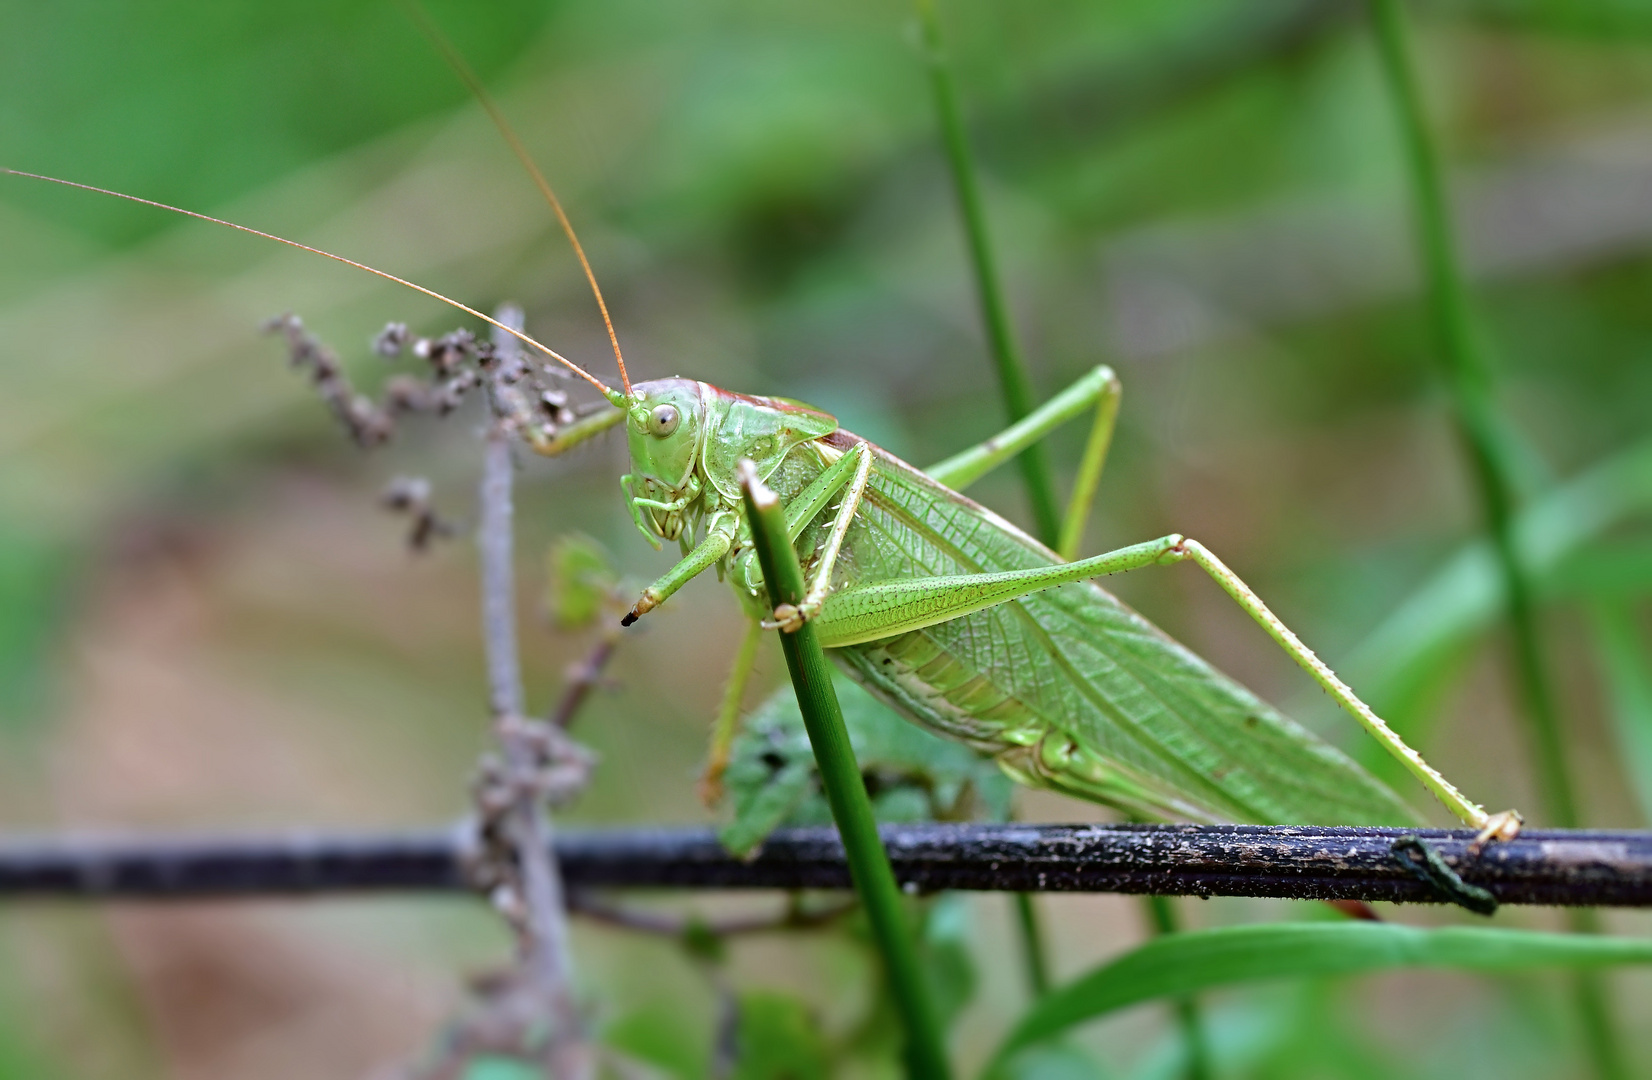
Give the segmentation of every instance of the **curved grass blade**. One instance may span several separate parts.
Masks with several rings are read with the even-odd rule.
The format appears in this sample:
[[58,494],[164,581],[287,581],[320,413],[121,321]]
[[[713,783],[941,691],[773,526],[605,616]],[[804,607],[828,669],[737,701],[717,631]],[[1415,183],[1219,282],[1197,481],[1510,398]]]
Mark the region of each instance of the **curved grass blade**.
[[1049,994],[1030,1010],[998,1049],[986,1075],[995,1075],[1011,1054],[1080,1024],[1132,1005],[1238,983],[1278,978],[1356,974],[1404,968],[1444,968],[1480,972],[1501,972],[1543,967],[1591,967],[1652,962],[1652,940],[1462,927],[1428,930],[1387,923],[1296,923],[1244,926],[1182,933],[1158,938]]
[[1594,605],[1593,624],[1599,660],[1610,702],[1617,753],[1622,761],[1639,800],[1643,817],[1652,821],[1652,672],[1647,659],[1652,654],[1637,622],[1634,606],[1627,601],[1603,602]]
[[[1391,720],[1412,710],[1418,697],[1467,638],[1490,624],[1503,610],[1502,586],[1489,542],[1481,541],[1465,546],[1391,613],[1350,656],[1346,666],[1352,681],[1380,713]],[[1515,524],[1516,542],[1540,589],[1568,558],[1625,520],[1652,510],[1652,441],[1646,441],[1615,454],[1541,496],[1520,514]]]

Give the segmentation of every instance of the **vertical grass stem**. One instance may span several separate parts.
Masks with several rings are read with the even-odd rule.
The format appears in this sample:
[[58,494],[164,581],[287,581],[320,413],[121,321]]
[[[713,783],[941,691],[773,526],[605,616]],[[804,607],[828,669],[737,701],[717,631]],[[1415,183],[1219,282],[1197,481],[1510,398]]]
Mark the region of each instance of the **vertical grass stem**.
[[[1211,1080],[1214,1075],[1211,1058],[1197,1001],[1191,995],[1174,999],[1173,1006],[1185,1053],[1185,1068],[1182,1074],[1189,1080]],[[1178,916],[1169,897],[1148,894],[1143,900],[1151,921],[1155,936],[1163,936],[1179,932],[1181,928]]]
[[[950,1074],[937,1015],[932,1005],[891,864],[877,832],[874,816],[844,723],[827,662],[812,623],[805,622],[797,632],[781,634],[783,650],[831,810],[841,836],[852,877],[881,952],[891,991],[906,1031],[908,1074],[916,1080],[947,1080]],[[805,592],[803,573],[787,537],[783,507],[777,496],[761,482],[750,462],[740,463],[743,492],[753,526],[753,538],[773,604],[799,604]]]
[[[1551,683],[1542,649],[1530,577],[1515,539],[1515,468],[1492,394],[1492,373],[1476,330],[1455,245],[1439,154],[1428,127],[1400,0],[1369,0],[1382,67],[1400,126],[1409,173],[1416,226],[1430,310],[1440,342],[1440,353],[1456,424],[1470,460],[1503,582],[1514,652],[1514,668],[1546,816],[1556,827],[1577,828],[1580,819]],[[1575,999],[1597,1075],[1606,1080],[1628,1076],[1597,973],[1578,974]],[[1571,913],[1571,926],[1578,932],[1593,932],[1598,925],[1594,912],[1580,909]]]
[[[942,38],[935,0],[915,0],[925,57],[940,126],[968,244],[986,336],[997,373],[1008,422],[1014,425],[1033,410],[1030,380],[1014,334],[987,225],[956,86]],[[1052,475],[1043,443],[1037,441],[1019,455],[1018,462],[1038,538],[1054,548],[1064,540]],[[1018,894],[1015,903],[1028,982],[1034,998],[1041,997],[1050,986],[1038,913],[1030,897]]]
[[[989,233],[957,93],[942,40],[934,0],[916,0],[925,57],[945,147],[965,230],[989,347],[996,369],[1009,423],[1020,421],[1032,410],[1032,392],[1026,366],[1016,342]],[[1021,453],[1018,459],[1039,539],[1053,546],[1060,534],[1060,519],[1053,480],[1043,445],[1036,442]]]

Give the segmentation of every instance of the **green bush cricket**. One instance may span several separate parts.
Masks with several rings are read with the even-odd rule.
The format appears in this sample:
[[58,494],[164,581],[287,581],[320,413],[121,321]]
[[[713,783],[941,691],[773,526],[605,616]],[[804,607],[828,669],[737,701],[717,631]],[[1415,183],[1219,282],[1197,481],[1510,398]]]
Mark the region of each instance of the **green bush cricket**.
[[[1176,534],[1072,563],[957,491],[1067,420],[1093,410],[1096,415],[1063,535],[1075,548],[1117,413],[1119,383],[1109,368],[1099,367],[1007,432],[924,471],[839,428],[832,417],[796,402],[735,394],[689,379],[660,379],[605,393],[616,407],[537,441],[553,454],[618,424],[625,425],[633,470],[621,480],[634,522],[651,543],[678,540],[684,558],[646,589],[624,622],[632,623],[713,566],[728,580],[752,620],[728,694],[712,768],[721,760],[758,633],[813,621],[845,672],[912,721],[992,755],[1011,776],[1146,816],[1198,821],[1361,822],[1408,820],[1406,805],[1359,768],[1156,629],[1089,580],[1106,574],[1190,560],[1208,572],[1297,662],[1464,822],[1493,836],[1512,835],[1518,819],[1511,813],[1487,815],[1411,750],[1275,617],[1245,584],[1199,543]],[[767,610],[735,476],[741,459],[750,459],[786,503],[788,528],[806,565],[812,587],[800,608]]]
[[[1394,823],[1416,818],[1404,801],[1335,749],[1289,720],[1112,597],[1093,578],[1189,560],[1209,574],[1299,665],[1482,841],[1516,835],[1521,819],[1513,810],[1489,815],[1429,766],[1285,626],[1241,579],[1198,541],[1176,534],[1073,562],[1117,416],[1121,385],[1110,369],[1099,366],[1009,430],[924,470],[840,428],[832,416],[795,401],[738,394],[686,378],[631,383],[589,262],[550,187],[463,61],[443,47],[537,183],[576,250],[607,324],[623,386],[618,390],[537,341],[459,302],[373,267],[251,228],[121,193],[8,169],[0,170],[143,203],[279,241],[395,281],[507,331],[601,390],[610,407],[557,429],[538,421],[517,426],[534,450],[553,456],[619,425],[625,428],[632,467],[620,480],[634,524],[653,546],[677,540],[684,557],[645,590],[623,622],[628,626],[708,568],[730,583],[750,619],[714,733],[707,782],[715,792],[736,727],[741,699],[763,629],[790,631],[811,619],[843,670],[912,722],[991,755],[1011,777],[1153,818],[1264,823]],[[968,485],[1074,418],[1095,414],[1056,552],[961,493]],[[769,611],[735,473],[746,459],[786,503],[787,526],[811,582],[802,605]]]

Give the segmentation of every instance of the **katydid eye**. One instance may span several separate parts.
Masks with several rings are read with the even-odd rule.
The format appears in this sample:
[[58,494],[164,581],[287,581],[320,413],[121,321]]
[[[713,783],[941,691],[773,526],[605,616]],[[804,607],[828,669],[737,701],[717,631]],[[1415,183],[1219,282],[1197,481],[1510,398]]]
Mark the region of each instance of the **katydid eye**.
[[680,422],[680,412],[675,406],[668,404],[662,404],[654,409],[650,417],[649,428],[650,432],[657,437],[665,437],[671,435],[677,428]]

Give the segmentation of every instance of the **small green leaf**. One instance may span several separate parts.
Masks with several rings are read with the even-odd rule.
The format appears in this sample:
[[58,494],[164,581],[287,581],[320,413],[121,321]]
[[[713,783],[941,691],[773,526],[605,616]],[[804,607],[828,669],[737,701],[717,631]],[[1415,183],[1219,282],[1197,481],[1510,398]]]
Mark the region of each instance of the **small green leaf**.
[[615,592],[620,578],[606,550],[591,537],[575,533],[562,536],[552,544],[547,553],[547,607],[556,625],[563,629],[577,629],[590,624],[600,616],[604,605]]
[[1045,997],[1027,1013],[994,1055],[995,1068],[1015,1051],[1124,1007],[1160,998],[1181,996],[1219,986],[1272,978],[1337,975],[1416,967],[1498,972],[1541,967],[1583,967],[1652,962],[1652,939],[1633,939],[1482,928],[1419,929],[1395,924],[1355,922],[1259,925],[1180,933],[1159,938],[1097,969]]
[[[855,754],[869,787],[879,821],[905,822],[972,817],[1003,820],[1007,813],[1012,784],[994,763],[962,745],[937,736],[898,715],[841,672],[834,672],[834,683]],[[831,815],[819,787],[814,759],[792,689],[782,687],[750,715],[734,745],[725,780],[734,814],[718,835],[727,848],[738,855],[749,854],[776,827],[830,823]]]
[[670,1077],[685,1078],[703,1076],[708,1052],[707,1035],[700,1022],[692,1018],[679,1001],[657,1000],[640,1006],[619,1016],[604,1026],[600,1036],[601,1042],[632,1061],[644,1064]]
[[807,1005],[797,999],[777,993],[759,991],[742,995],[739,1004],[740,1014],[737,1037],[738,1058],[733,1080],[825,1080],[828,1075],[828,1049],[817,1019]]

